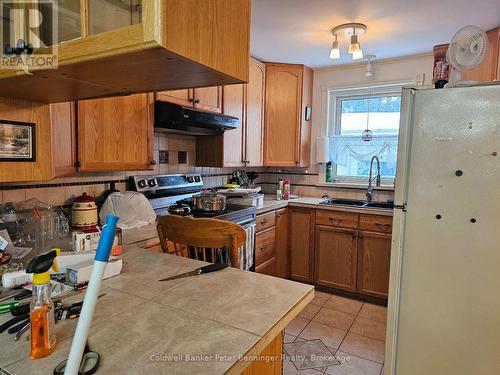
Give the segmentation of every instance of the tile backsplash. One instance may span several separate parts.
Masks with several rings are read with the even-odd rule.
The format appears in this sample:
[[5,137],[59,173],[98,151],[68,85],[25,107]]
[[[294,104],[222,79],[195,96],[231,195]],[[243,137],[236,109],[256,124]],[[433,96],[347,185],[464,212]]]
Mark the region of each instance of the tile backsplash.
[[78,173],[74,175],[43,182],[11,183],[0,183],[0,202],[16,202],[32,198],[36,198],[51,205],[71,204],[74,198],[85,192],[90,195],[96,197],[109,188],[111,182],[115,182],[115,187],[119,190],[125,190],[129,176],[138,175],[198,172],[204,176],[204,182],[207,187],[220,186],[235,169],[195,167],[195,137],[171,134],[154,133],[154,156],[156,163],[151,171],[138,171],[95,173]]
[[[242,168],[223,168],[195,167],[195,137],[161,133],[154,133],[154,156],[156,163],[151,171],[138,171],[95,173],[78,173],[74,175],[45,182],[11,183],[0,183],[0,202],[16,202],[32,198],[36,198],[51,205],[70,204],[74,198],[85,192],[90,195],[96,197],[109,188],[113,181],[117,190],[126,190],[126,182],[130,176],[137,175],[180,173],[195,172],[201,173],[206,187],[214,187],[222,185],[233,172]],[[266,194],[275,194],[278,178],[289,178],[291,182],[292,193],[302,196],[321,197],[326,194],[331,198],[338,197],[364,200],[366,189],[359,189],[315,186],[318,181],[318,174],[304,169],[282,170],[271,168],[248,168],[261,173],[256,183],[259,183]],[[374,199],[381,201],[393,199],[394,191],[374,190]]]

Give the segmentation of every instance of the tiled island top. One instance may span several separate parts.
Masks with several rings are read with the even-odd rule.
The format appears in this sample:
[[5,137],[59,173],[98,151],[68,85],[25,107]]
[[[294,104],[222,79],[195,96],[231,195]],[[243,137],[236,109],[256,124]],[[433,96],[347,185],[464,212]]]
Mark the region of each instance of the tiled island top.
[[[314,294],[313,287],[287,280],[230,268],[214,273],[163,282],[156,281],[161,278],[189,271],[206,263],[171,255],[158,253],[127,245],[124,251],[125,264],[121,275],[104,281],[102,292],[107,294],[99,299],[88,341],[90,348],[101,355],[101,363],[97,374],[239,374],[249,363],[238,360],[240,356],[259,354],[312,299]],[[49,357],[37,360],[28,359],[29,343],[25,340],[14,342],[12,336],[3,334],[0,340],[0,367],[6,368],[11,374],[50,374],[58,363],[67,358],[77,320],[58,321],[56,328],[58,343],[55,352]],[[82,294],[68,298],[68,302],[82,299]],[[5,315],[0,318],[0,323],[10,318]]]

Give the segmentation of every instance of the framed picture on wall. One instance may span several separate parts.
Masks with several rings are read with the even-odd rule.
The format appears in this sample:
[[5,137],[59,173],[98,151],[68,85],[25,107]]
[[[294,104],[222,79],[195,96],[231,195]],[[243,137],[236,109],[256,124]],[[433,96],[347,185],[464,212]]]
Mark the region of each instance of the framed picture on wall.
[[19,161],[36,161],[36,152],[35,148],[36,144],[35,135],[35,124],[33,123],[19,122],[0,119],[0,161],[10,161],[14,162]]

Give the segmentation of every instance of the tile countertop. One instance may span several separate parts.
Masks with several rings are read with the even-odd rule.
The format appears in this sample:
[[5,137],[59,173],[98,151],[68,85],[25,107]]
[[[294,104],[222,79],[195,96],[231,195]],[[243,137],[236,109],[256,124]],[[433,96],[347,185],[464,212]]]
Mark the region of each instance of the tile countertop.
[[[312,299],[315,293],[312,286],[287,280],[230,268],[214,273],[162,282],[157,279],[189,271],[206,263],[167,254],[162,254],[128,245],[124,249],[125,264],[121,275],[103,281],[102,293],[106,293],[98,302],[88,340],[90,348],[100,354],[101,361],[98,373],[109,374],[240,374],[247,364],[238,360],[240,355],[258,355]],[[50,374],[58,363],[67,358],[77,320],[60,321],[55,327],[58,343],[54,353],[48,357],[37,360],[29,360],[29,343],[24,338],[16,343],[10,335],[4,334],[0,341],[0,367],[6,368],[11,374]],[[186,355],[206,356],[197,361],[186,360]],[[83,294],[66,298],[67,302],[82,300]],[[0,317],[0,324],[10,318],[5,314]],[[167,361],[169,355],[178,357]]]
[[342,211],[346,212],[361,213],[386,216],[393,216],[393,210],[382,209],[364,208],[358,207],[334,206],[323,205],[318,204],[326,199],[325,198],[305,197],[300,197],[286,201],[279,201],[270,195],[266,195],[263,206],[257,207],[257,214],[261,214],[270,211],[285,207],[294,207],[317,208],[328,210]]

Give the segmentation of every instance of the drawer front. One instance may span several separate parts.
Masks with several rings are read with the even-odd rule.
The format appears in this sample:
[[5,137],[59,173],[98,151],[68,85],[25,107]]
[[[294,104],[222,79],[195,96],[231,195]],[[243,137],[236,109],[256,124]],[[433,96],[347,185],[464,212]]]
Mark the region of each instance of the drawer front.
[[276,258],[272,258],[264,263],[256,267],[256,268],[255,272],[272,276],[276,276],[277,272],[277,267]]
[[258,266],[270,259],[275,257],[275,230],[276,229],[272,228],[265,231],[261,232],[256,235],[256,250],[255,248],[256,256],[256,266]]
[[363,230],[378,232],[385,233],[392,233],[392,224],[393,218],[388,216],[363,215],[360,215],[360,219],[359,228]]
[[256,221],[256,231],[259,232],[274,226],[276,218],[275,211],[271,211],[271,212],[260,215],[257,216]]
[[336,211],[323,210],[321,211],[316,211],[316,224],[337,227],[354,229],[358,229],[358,215],[356,214]]

